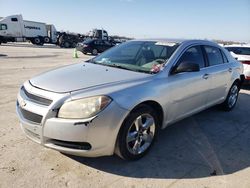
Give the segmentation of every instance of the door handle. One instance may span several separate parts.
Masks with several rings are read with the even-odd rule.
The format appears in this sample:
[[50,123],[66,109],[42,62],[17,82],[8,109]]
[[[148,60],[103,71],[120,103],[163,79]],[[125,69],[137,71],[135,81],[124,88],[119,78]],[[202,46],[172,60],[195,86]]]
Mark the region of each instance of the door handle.
[[204,74],[202,78],[204,79],[208,79],[209,78],[209,74]]
[[232,72],[232,68],[229,68],[228,71],[229,72],[231,73]]

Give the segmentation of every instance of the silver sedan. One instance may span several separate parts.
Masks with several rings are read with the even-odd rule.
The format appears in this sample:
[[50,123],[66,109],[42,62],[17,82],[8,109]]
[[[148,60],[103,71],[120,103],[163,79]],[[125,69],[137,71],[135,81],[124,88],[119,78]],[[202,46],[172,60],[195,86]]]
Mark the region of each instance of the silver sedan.
[[117,154],[122,158],[128,160],[136,160],[145,155],[151,147],[160,130],[177,121],[192,115],[205,109],[218,104],[226,111],[232,110],[236,104],[241,84],[244,78],[242,64],[232,57],[228,51],[212,42],[200,40],[175,41],[171,40],[136,40],[124,43],[111,49],[88,61],[64,67],[44,73],[27,81],[21,86],[17,101],[16,109],[24,133],[32,140],[47,147],[69,154],[92,157]]

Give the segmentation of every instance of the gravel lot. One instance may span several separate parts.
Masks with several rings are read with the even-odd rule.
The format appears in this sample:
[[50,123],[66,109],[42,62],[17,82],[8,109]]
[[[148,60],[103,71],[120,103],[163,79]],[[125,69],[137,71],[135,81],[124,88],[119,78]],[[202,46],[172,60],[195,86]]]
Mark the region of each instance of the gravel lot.
[[36,47],[30,44],[9,44],[0,46],[0,91],[1,95],[0,102],[0,187],[97,187],[129,187],[133,188],[142,187],[197,187],[202,188],[215,187],[250,188],[250,86],[241,90],[237,107],[231,112],[222,112],[216,108],[212,108],[186,119],[167,128],[162,132],[151,151],[145,158],[135,162],[126,162],[115,156],[95,158],[84,158],[66,155],[43,147],[27,139],[21,130],[15,111],[16,94],[20,85],[27,79],[47,70],[61,66],[78,62],[91,57],[80,54],[78,59],[72,57],[73,49],[62,49],[51,46]]

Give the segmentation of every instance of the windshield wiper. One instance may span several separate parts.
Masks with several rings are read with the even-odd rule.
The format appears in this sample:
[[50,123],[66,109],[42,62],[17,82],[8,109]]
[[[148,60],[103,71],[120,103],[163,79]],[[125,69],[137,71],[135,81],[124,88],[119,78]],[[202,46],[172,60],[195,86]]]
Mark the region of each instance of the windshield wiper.
[[112,64],[103,63],[103,65],[107,65],[106,66],[118,68],[127,70],[131,70],[131,71],[134,69],[127,68],[127,67],[116,64],[112,63],[114,64],[110,63]]
[[137,72],[140,72],[150,74],[154,74],[154,72],[144,70],[138,69],[133,69],[120,65],[113,63],[100,63],[96,61],[92,60],[91,60],[87,62],[100,65],[106,66],[113,67],[126,70]]

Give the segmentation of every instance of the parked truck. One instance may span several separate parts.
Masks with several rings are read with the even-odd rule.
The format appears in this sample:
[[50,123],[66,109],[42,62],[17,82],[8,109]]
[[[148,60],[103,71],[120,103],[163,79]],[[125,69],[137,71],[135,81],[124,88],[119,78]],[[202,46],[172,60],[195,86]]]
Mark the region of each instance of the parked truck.
[[31,21],[23,20],[23,19],[22,15],[12,15],[0,19],[0,45],[1,43],[14,42],[24,42],[28,40],[29,41],[34,44],[38,45],[42,45],[45,43],[49,43],[56,44],[57,40],[57,32],[55,26],[51,24],[47,24],[40,22]]

